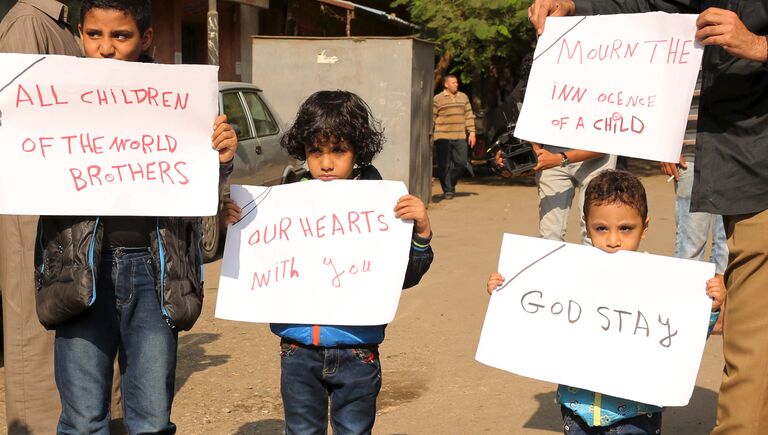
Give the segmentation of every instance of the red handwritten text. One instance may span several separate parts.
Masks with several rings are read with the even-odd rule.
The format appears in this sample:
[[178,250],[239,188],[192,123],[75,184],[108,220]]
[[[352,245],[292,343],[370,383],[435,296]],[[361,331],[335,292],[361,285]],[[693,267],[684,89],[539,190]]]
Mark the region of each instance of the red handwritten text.
[[[667,64],[688,64],[688,57],[691,53],[690,49],[694,40],[684,40],[672,37],[668,39],[644,41],[625,41],[618,39],[605,43],[598,43],[587,47],[582,41],[570,41],[564,37],[560,43],[560,49],[557,60],[557,64],[569,62],[581,64],[588,62],[597,62],[618,61],[630,59],[636,59],[650,63],[661,61]],[[657,51],[663,54],[657,57]]]
[[34,85],[35,91],[32,93],[28,92],[20,83],[17,87],[17,92],[16,105],[17,109],[23,102],[32,106],[37,105],[41,107],[46,107],[69,104],[68,101],[60,100],[54,86],[50,85],[50,92],[46,94],[49,90],[43,88],[39,85]]
[[[166,90],[161,90],[151,87],[131,89],[94,89],[83,92],[78,96],[81,103],[98,106],[117,105],[140,105],[177,110],[185,110],[189,103],[189,93]],[[69,102],[60,97],[54,85],[43,85],[37,84],[24,86],[23,84],[17,84],[17,90],[16,107],[18,108],[23,105],[34,107],[47,107],[70,104]]]
[[584,117],[580,116],[573,123],[570,117],[565,116],[553,119],[550,123],[561,131],[570,125],[574,125],[574,130],[578,130],[583,129],[590,125],[596,131],[615,134],[630,132],[634,134],[641,134],[645,129],[645,123],[635,115],[631,115],[628,119],[621,114],[616,112],[610,116],[602,117],[590,122],[590,121],[585,122]]
[[255,290],[257,286],[261,288],[269,286],[270,282],[277,283],[282,279],[284,280],[288,278],[299,278],[299,273],[295,268],[295,257],[292,258],[276,262],[274,269],[269,269],[265,272],[254,272],[251,290]]
[[254,245],[260,243],[268,244],[275,240],[290,240],[287,232],[291,226],[291,218],[285,217],[281,219],[279,224],[266,225],[262,228],[257,229],[256,231],[252,233],[248,240],[249,245]]
[[131,182],[159,182],[163,184],[176,184],[185,185],[190,181],[183,172],[186,162],[181,161],[173,163],[165,161],[157,161],[145,163],[129,163],[104,167],[97,165],[90,165],[84,168],[73,168],[69,169],[76,191],[81,191],[89,187],[100,186],[107,184],[119,184]]
[[355,275],[360,272],[366,273],[371,271],[371,260],[363,260],[360,267],[354,264],[345,269],[338,270],[334,264],[333,259],[327,257],[323,259],[323,264],[330,267],[333,271],[333,277],[331,281],[332,286],[337,288],[341,287],[341,279],[340,279],[343,274],[348,273],[351,275]]

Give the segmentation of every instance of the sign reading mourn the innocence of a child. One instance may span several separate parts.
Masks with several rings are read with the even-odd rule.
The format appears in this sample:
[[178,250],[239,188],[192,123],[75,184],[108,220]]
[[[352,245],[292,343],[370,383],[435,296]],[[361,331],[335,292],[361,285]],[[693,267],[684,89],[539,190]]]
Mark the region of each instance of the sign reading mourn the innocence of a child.
[[362,181],[340,180],[325,182],[317,180],[272,187],[231,186],[231,198],[243,208],[241,221],[229,227],[226,241],[215,316],[224,319],[257,322],[352,325],[385,325],[394,318],[403,284],[409,255],[412,223],[395,218],[394,209],[397,199],[408,193],[403,183],[391,181]]
[[714,276],[714,264],[627,251],[610,254],[591,247],[515,235],[504,234],[498,270],[508,281],[491,296],[476,355],[479,362],[520,375],[659,406],[685,406],[692,394],[707,334],[711,303],[705,292],[706,281]]
[[696,15],[656,13],[578,17],[547,17],[545,31],[538,41],[523,106],[515,132],[515,137],[539,143],[669,162],[678,162],[703,49],[694,39]]
[[47,55],[0,54],[0,214],[200,216],[216,214],[218,200],[218,156],[211,146],[214,119],[217,113],[217,68],[212,66],[166,65]]

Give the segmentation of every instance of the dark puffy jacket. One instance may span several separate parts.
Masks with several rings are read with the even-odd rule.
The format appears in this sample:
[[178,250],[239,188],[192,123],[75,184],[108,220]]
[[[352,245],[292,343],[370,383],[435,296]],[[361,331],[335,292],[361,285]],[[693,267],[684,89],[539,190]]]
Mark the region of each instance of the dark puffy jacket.
[[[46,329],[52,329],[92,305],[98,296],[96,287],[102,249],[103,226],[100,217],[41,216],[38,225],[38,233],[35,254],[36,307],[39,320]],[[155,284],[163,316],[170,326],[182,330],[188,330],[193,326],[201,311],[203,296],[203,261],[201,247],[201,217],[157,217],[154,231],[149,234],[151,255],[155,268]],[[232,170],[232,162],[220,166],[219,187],[223,186]]]

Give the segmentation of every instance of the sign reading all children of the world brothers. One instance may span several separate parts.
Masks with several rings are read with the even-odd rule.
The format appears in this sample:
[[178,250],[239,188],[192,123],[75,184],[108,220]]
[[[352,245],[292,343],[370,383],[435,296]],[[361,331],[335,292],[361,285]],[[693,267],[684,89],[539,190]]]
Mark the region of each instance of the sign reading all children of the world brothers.
[[711,301],[705,292],[706,281],[714,276],[714,264],[627,251],[612,254],[590,247],[516,235],[504,234],[498,270],[506,279],[506,283],[491,296],[476,355],[479,362],[523,376],[659,406],[685,406],[693,391],[709,325]]
[[317,180],[272,187],[231,186],[231,198],[242,207],[241,220],[228,228],[215,314],[217,318],[254,322],[350,325],[377,325],[390,323],[396,312],[409,258],[412,222],[395,218],[394,209],[397,199],[408,193],[403,183],[391,181],[362,181],[340,180],[325,182]]
[[48,55],[0,54],[0,214],[197,216],[216,214],[218,202],[218,156],[211,146],[214,120],[217,114],[217,67],[197,65],[165,65]]
[[576,17],[551,17],[547,19],[544,33],[538,40],[524,101],[515,132],[516,137],[533,142],[668,162],[678,162],[703,49],[694,39],[696,15],[684,15],[655,12],[642,14],[628,14]]

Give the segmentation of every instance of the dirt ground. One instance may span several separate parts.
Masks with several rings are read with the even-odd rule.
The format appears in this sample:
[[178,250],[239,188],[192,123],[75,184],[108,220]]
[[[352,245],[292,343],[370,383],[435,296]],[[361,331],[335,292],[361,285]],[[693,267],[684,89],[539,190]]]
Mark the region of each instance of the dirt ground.
[[[456,199],[441,202],[436,195],[429,209],[434,232],[435,261],[420,285],[403,293],[396,319],[387,329],[387,337],[381,348],[384,386],[379,397],[379,409],[374,434],[541,434],[562,432],[554,385],[513,375],[481,364],[473,360],[488,300],[484,287],[488,274],[495,270],[503,232],[537,236],[537,198],[532,179],[503,180],[486,177],[461,181]],[[191,332],[181,334],[173,419],[182,434],[279,434],[283,432],[282,407],[279,392],[279,341],[266,326],[213,319],[220,266],[219,261],[206,265],[206,302],[203,315]],[[708,434],[713,424],[722,365],[721,336],[712,336],[707,344],[697,382],[689,407],[668,409],[664,414],[664,433],[689,435]],[[632,170],[643,179],[649,196],[651,225],[648,238],[640,248],[655,254],[672,255],[674,248],[674,191],[653,163],[633,162]],[[567,241],[578,242],[578,220],[572,212]],[[5,428],[4,403],[0,403],[0,424]],[[439,184],[432,190],[439,193]]]

